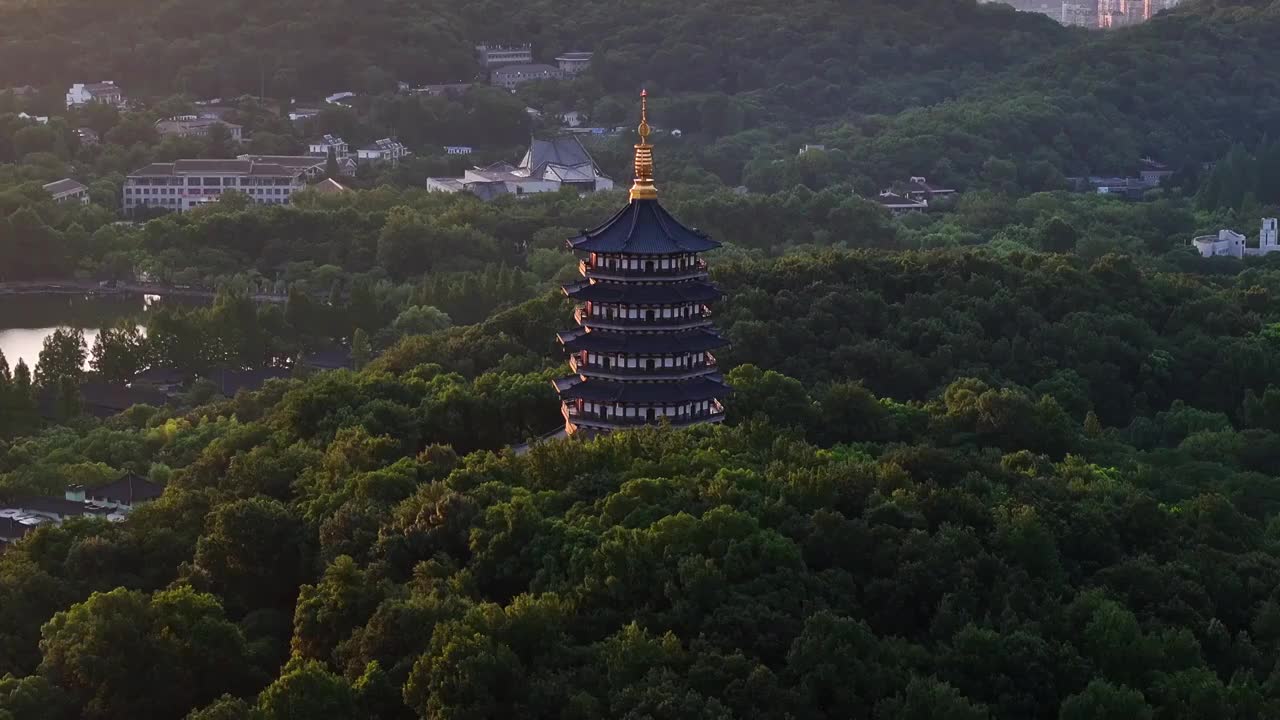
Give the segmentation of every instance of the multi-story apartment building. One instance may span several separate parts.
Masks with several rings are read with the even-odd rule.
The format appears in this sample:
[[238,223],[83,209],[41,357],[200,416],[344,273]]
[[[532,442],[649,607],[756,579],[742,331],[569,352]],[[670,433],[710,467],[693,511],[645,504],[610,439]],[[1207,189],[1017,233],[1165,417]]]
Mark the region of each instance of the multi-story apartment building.
[[532,46],[528,44],[516,46],[508,46],[484,44],[475,46],[478,63],[487,70],[505,65],[518,64],[528,64],[533,62]]
[[125,181],[122,206],[127,213],[145,208],[157,208],[180,212],[217,200],[223,192],[234,190],[246,194],[257,204],[288,204],[292,195],[305,187],[305,174],[301,169],[286,167],[277,163],[256,162],[248,159],[230,160],[179,160],[172,163],[154,163],[131,173]]
[[517,86],[523,83],[538,80],[559,80],[564,78],[564,72],[558,67],[545,64],[519,64],[501,67],[491,72],[490,81],[492,85],[512,90]]

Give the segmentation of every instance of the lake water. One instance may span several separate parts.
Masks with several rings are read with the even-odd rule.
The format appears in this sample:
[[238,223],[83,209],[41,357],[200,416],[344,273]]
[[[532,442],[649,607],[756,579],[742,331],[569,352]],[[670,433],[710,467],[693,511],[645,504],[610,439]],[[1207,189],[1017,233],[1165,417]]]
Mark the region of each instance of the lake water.
[[71,295],[25,295],[21,296],[0,296],[0,348],[11,367],[15,366],[19,358],[24,359],[28,366],[34,367],[45,338],[60,326],[84,329],[87,350],[91,348],[100,328],[109,327],[125,318],[141,316],[159,299],[155,296],[127,295],[95,296]]

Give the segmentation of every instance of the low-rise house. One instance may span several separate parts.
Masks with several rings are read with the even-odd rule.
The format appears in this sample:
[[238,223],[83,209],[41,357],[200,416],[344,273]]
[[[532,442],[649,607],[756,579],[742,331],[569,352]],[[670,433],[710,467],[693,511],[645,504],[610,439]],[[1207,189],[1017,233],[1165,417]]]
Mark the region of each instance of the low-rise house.
[[447,83],[445,84],[429,84],[413,88],[410,92],[414,94],[424,94],[432,96],[439,96],[446,95],[456,97],[465,94],[471,87],[471,83]]
[[155,124],[156,131],[162,137],[172,136],[183,137],[207,137],[214,126],[220,125],[226,128],[231,139],[237,142],[241,141],[243,136],[243,126],[216,118],[204,118],[194,115],[185,115],[158,121]]
[[798,153],[798,156],[803,156],[812,152],[826,152],[826,146],[822,144],[804,144]]
[[68,519],[88,515],[107,515],[102,509],[91,507],[85,502],[82,489],[74,487],[68,489],[65,497],[34,496],[17,499],[7,504],[10,508],[19,510],[26,514],[42,518],[55,523],[60,523]]
[[69,203],[88,204],[90,200],[87,186],[73,179],[65,178],[54,182],[43,185],[43,189],[51,195],[55,203],[60,204]]
[[473,153],[473,148],[470,146],[444,146],[444,148],[446,155],[469,155]]
[[[255,155],[245,154],[237,157],[242,160],[250,160],[257,163],[276,164],[290,170],[304,173],[306,180],[313,181],[325,177],[327,170],[327,158],[313,155],[299,156]],[[356,163],[350,156],[336,159],[339,174],[345,176],[354,176],[356,172]]]
[[7,517],[0,517],[0,553],[8,545],[13,543],[19,540],[34,529],[34,526],[30,524],[24,524],[13,518]]
[[350,189],[331,178],[327,178],[309,187],[309,189],[321,194],[340,194],[348,192]]
[[357,149],[357,156],[360,161],[377,162],[386,162],[393,165],[398,164],[400,160],[410,154],[407,148],[400,142],[392,138],[383,138]]
[[907,184],[906,195],[912,199],[919,201],[926,201],[930,202],[957,195],[957,190],[930,184],[924,176],[912,176]]
[[16,116],[20,119],[42,125],[47,125],[49,122],[49,116],[34,116],[25,112],[21,112]]
[[144,208],[156,208],[182,212],[217,200],[224,191],[237,191],[247,194],[256,204],[288,204],[291,196],[305,187],[306,174],[303,170],[273,162],[243,158],[234,160],[179,160],[172,163],[154,163],[131,173],[126,179],[122,207],[128,212]]
[[612,189],[614,181],[605,175],[576,136],[563,135],[550,140],[534,140],[518,166],[505,162],[467,170],[462,178],[428,178],[427,189],[439,192],[471,192],[484,200],[505,194],[521,195],[557,191],[567,186],[583,193]]
[[125,99],[121,90],[113,81],[102,81],[93,83],[74,83],[66,94],[66,108],[80,107],[95,102],[120,107],[125,104]]
[[928,202],[901,195],[889,190],[883,190],[875,199],[879,204],[895,215],[925,212],[928,208]]
[[519,85],[527,82],[541,80],[558,80],[564,78],[564,73],[557,67],[549,65],[532,63],[532,64],[509,65],[492,70],[491,77],[491,85],[513,90]]
[[563,114],[561,118],[565,127],[570,128],[580,128],[588,121],[584,114],[577,111],[570,111]]
[[288,379],[291,375],[288,370],[281,368],[263,368],[250,370],[234,369],[218,369],[212,371],[203,378],[213,383],[218,393],[226,397],[231,398],[241,391],[252,392],[258,391],[269,381],[275,379]]
[[68,490],[68,499],[76,498],[91,505],[126,512],[138,505],[158,499],[163,493],[163,487],[135,474],[130,473],[109,484],[93,488],[76,488]]
[[340,137],[332,134],[326,134],[320,138],[313,140],[308,143],[308,153],[315,156],[328,157],[331,152],[339,160],[347,158],[349,154],[349,144]]
[[293,122],[300,122],[317,116],[320,114],[320,110],[316,108],[303,108],[299,107],[294,109],[289,112],[289,119]]
[[142,388],[166,394],[174,393],[184,388],[190,378],[188,374],[175,368],[158,367],[145,370],[137,373],[129,384],[130,388]]
[[1139,172],[1139,176],[1143,182],[1153,188],[1158,186],[1167,178],[1173,175],[1173,170],[1163,163],[1149,158],[1142,158]]
[[333,104],[350,105],[348,101],[355,97],[355,93],[350,91],[340,91],[342,92],[335,93],[325,98],[326,103]]
[[557,64],[564,76],[569,77],[575,76],[590,68],[593,52],[572,51],[563,53],[556,57]]
[[1200,236],[1192,240],[1192,244],[1203,257],[1229,257],[1242,258],[1248,256],[1258,256],[1280,251],[1280,235],[1277,230],[1277,218],[1263,218],[1257,247],[1248,247],[1246,236],[1229,229],[1222,229],[1215,235]]
[[332,348],[306,354],[300,357],[298,362],[301,366],[318,371],[326,371],[344,369],[354,369],[354,360],[349,349],[345,348]]
[[100,136],[98,132],[88,127],[81,127],[76,130],[77,136],[81,144],[85,146],[92,146],[100,143]]

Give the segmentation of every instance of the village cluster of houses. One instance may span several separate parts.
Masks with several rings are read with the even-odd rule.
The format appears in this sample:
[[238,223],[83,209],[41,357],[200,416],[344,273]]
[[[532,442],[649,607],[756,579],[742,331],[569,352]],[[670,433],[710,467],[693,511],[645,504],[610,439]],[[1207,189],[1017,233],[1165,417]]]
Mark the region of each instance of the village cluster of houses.
[[512,90],[526,82],[542,80],[558,80],[575,77],[589,68],[593,57],[593,52],[575,51],[562,53],[555,58],[556,65],[534,62],[532,44],[512,45],[479,44],[475,48],[479,64],[488,73],[490,85]]
[[137,506],[153,501],[163,494],[163,486],[131,473],[105,485],[92,488],[75,485],[67,487],[63,497],[43,496],[27,496],[0,503],[0,553],[9,544],[44,525],[57,525],[69,519],[86,516],[103,518],[109,521],[121,521]]

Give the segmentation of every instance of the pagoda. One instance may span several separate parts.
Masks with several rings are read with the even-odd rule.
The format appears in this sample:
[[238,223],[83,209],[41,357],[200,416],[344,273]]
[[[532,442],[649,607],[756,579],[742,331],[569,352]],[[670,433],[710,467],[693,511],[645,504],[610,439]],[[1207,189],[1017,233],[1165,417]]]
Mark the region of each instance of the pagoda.
[[723,400],[730,392],[710,351],[728,344],[712,325],[709,304],[721,297],[718,288],[709,282],[705,261],[699,255],[720,245],[704,233],[681,224],[660,205],[653,177],[653,158],[647,114],[647,93],[641,92],[640,143],[634,146],[634,180],[628,204],[602,225],[568,240],[569,246],[580,256],[579,269],[583,280],[563,288],[566,295],[578,302],[574,315],[578,328],[557,335],[568,354],[572,375],[553,381],[562,404],[566,434],[589,436],[640,425],[664,422],[679,426],[724,420]]

